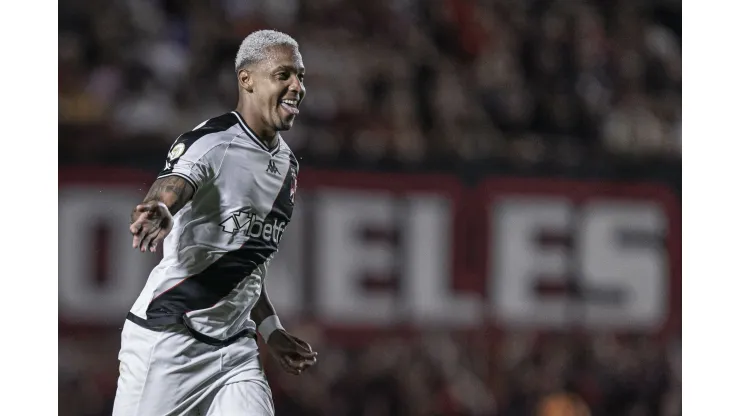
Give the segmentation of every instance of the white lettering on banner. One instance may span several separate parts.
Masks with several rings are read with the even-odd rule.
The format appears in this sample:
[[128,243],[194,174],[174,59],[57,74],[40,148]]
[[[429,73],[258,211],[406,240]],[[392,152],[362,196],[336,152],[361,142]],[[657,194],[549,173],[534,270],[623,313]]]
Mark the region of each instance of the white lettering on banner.
[[404,288],[402,306],[408,309],[407,315],[415,324],[448,325],[457,327],[479,325],[482,317],[482,295],[457,294],[451,289],[452,278],[451,267],[453,240],[453,226],[449,199],[437,196],[427,196],[415,195],[408,198],[408,202],[403,240],[406,244],[403,251],[408,254],[402,282]]
[[[590,202],[577,209],[568,201],[557,198],[530,200],[506,198],[491,206],[490,254],[495,266],[489,270],[489,288],[497,320],[508,326],[532,325],[559,328],[568,325],[579,325],[605,329],[617,329],[636,326],[646,329],[659,329],[667,314],[666,295],[668,272],[662,240],[665,224],[665,214],[654,204],[646,202],[621,203],[617,201]],[[535,287],[542,283],[545,276],[558,280],[565,286],[568,274],[575,278],[581,296],[567,293],[547,296],[538,294]],[[543,232],[570,234],[575,242],[571,253],[564,247],[543,248],[539,240]],[[653,243],[636,245],[628,240],[628,234],[638,234]]]
[[396,298],[393,293],[385,292],[377,293],[362,288],[361,279],[369,273],[388,275],[392,272],[397,254],[395,248],[385,242],[368,242],[363,240],[362,233],[369,226],[387,230],[393,226],[394,204],[390,196],[382,194],[346,191],[337,192],[323,191],[315,195],[316,207],[316,244],[314,248],[317,258],[315,274],[317,285],[317,312],[324,322],[336,324],[389,324],[399,321],[394,313]]
[[[473,240],[487,245],[488,269],[477,263],[468,268],[465,275],[485,280],[485,290],[480,293],[457,292],[454,287],[453,253],[462,246],[462,251],[474,249],[470,240],[456,240],[456,227],[469,227],[470,223],[457,223],[451,208],[458,203],[484,204],[485,199],[456,199],[446,194],[408,190],[401,195],[383,191],[356,191],[349,188],[317,189],[306,193],[294,210],[291,223],[268,272],[267,285],[271,299],[281,315],[298,317],[310,311],[324,325],[389,327],[400,323],[449,328],[474,327],[494,323],[504,327],[563,328],[574,325],[606,330],[642,328],[651,331],[662,328],[668,315],[671,264],[664,239],[668,231],[668,208],[649,199],[599,198],[582,195],[577,206],[572,196],[537,193],[527,197],[496,191],[486,209],[490,227],[470,227],[477,234]],[[120,324],[160,257],[131,250],[128,220],[133,201],[142,199],[138,186],[98,186],[62,186],[59,199],[60,240],[59,283],[60,319],[70,323]],[[285,228],[271,222],[258,226],[237,216],[234,226],[273,239]],[[365,287],[363,279],[369,276],[399,276],[399,290]],[[95,252],[105,249],[106,280],[101,284],[95,282]],[[366,239],[368,230],[398,234],[400,244],[380,238]],[[101,223],[108,231],[108,244],[98,248],[94,232]],[[485,224],[485,219],[468,217],[462,220]],[[578,293],[567,291],[576,286]]]
[[[66,187],[59,193],[59,307],[61,317],[78,323],[102,323],[121,324],[127,311],[136,299],[156,261],[155,256],[147,256],[131,248],[131,236],[128,230],[132,201],[141,200],[141,194],[129,187],[121,188],[106,186],[104,192],[86,187]],[[95,284],[93,261],[96,252],[102,248],[95,246],[94,228],[104,224],[110,233],[107,247],[106,282],[101,285]]]
[[[668,280],[667,255],[664,248],[663,240],[667,220],[660,208],[654,204],[645,202],[621,203],[604,201],[592,203],[584,207],[576,240],[578,267],[588,288],[603,288],[604,294],[594,293],[593,298],[607,298],[603,301],[586,301],[584,310],[586,320],[596,326],[606,325],[618,328],[637,328],[654,329],[659,327],[667,317],[666,293]],[[638,241],[628,241],[627,234],[637,234]],[[616,297],[619,302],[609,301],[609,297]]]
[[542,247],[536,240],[543,229],[559,232],[567,231],[570,215],[570,202],[563,199],[547,199],[535,198],[529,199],[507,198],[490,206],[490,222],[491,226],[489,250],[493,265],[488,274],[489,300],[492,304],[493,318],[502,323],[510,325],[533,325],[560,326],[567,321],[568,304],[561,299],[541,299],[534,290],[535,283],[544,276],[559,280],[566,275],[568,268],[567,254],[564,247]]

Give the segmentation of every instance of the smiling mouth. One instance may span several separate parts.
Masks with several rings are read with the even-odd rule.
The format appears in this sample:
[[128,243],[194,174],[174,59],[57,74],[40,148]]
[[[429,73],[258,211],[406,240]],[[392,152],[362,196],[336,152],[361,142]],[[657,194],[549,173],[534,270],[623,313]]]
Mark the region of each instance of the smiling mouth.
[[290,115],[295,115],[299,114],[298,105],[298,101],[293,99],[285,99],[280,101],[280,106],[287,111]]

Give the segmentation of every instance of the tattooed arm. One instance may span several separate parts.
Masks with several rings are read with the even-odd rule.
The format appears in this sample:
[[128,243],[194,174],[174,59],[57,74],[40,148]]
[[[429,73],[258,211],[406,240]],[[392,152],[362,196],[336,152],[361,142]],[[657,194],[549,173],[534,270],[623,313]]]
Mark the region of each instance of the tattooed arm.
[[[194,193],[194,188],[188,181],[181,177],[176,175],[172,175],[155,180],[144,199],[142,204],[150,203],[155,201],[164,203],[172,215],[176,214],[192,197]],[[134,223],[140,214],[135,207],[131,215],[131,222]]]
[[133,236],[133,247],[142,251],[156,251],[156,247],[167,235],[171,231],[173,223],[173,216],[193,197],[194,189],[188,180],[176,175],[171,175],[156,180],[141,204],[135,207],[131,215],[131,223],[130,230]]

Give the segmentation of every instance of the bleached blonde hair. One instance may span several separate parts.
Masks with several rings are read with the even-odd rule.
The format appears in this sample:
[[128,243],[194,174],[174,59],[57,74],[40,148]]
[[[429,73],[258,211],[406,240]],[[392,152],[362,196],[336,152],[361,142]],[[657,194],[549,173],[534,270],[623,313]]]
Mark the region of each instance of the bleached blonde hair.
[[269,50],[276,46],[285,46],[293,48],[297,52],[299,48],[297,41],[287,34],[273,30],[261,30],[250,33],[242,42],[235,59],[235,71],[237,72],[244,68],[269,58]]

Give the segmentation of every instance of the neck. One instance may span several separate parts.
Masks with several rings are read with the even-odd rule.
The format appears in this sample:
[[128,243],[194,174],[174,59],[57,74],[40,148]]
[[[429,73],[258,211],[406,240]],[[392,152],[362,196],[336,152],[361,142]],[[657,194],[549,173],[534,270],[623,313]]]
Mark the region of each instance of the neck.
[[252,106],[241,100],[239,100],[236,110],[242,117],[250,129],[252,129],[260,141],[264,143],[267,147],[272,148],[276,143],[278,138],[277,133],[274,129],[268,127],[258,114],[258,112],[253,110]]

